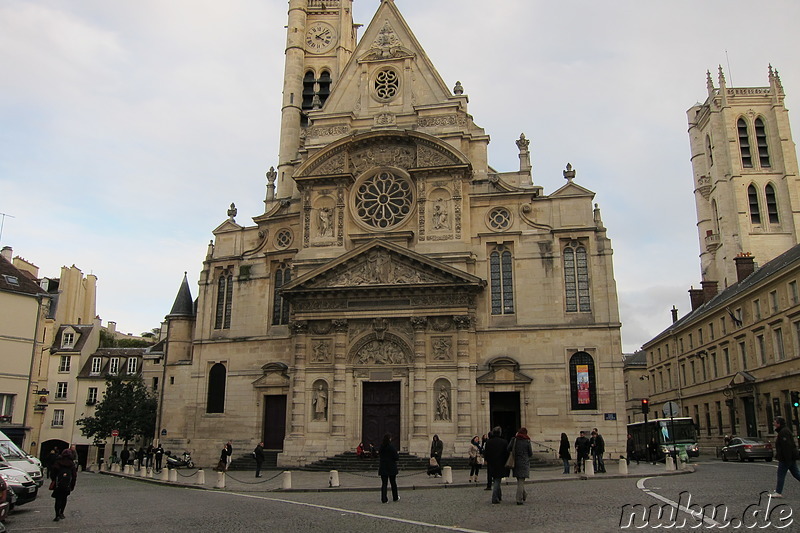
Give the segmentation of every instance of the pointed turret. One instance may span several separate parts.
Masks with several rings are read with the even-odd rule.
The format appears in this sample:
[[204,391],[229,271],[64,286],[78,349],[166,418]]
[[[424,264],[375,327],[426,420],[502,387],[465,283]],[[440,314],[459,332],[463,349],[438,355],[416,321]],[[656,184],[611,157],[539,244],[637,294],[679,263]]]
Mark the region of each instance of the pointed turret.
[[194,317],[195,314],[193,301],[188,281],[186,271],[184,277],[171,310],[167,317]]

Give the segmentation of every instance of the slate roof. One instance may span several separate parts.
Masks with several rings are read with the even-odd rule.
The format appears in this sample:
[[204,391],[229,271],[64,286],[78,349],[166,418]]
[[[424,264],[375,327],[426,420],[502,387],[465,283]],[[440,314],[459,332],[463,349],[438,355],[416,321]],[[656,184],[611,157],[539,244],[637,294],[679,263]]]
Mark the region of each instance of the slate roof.
[[[89,339],[91,331],[94,326],[90,324],[85,324],[71,325],[68,324],[60,326],[50,349],[51,353],[71,352],[78,353],[82,351]],[[64,331],[69,328],[72,328],[78,335],[73,346],[69,347],[62,347],[62,338]]]
[[[26,295],[35,296],[41,294],[48,294],[42,288],[25,273],[18,269],[4,257],[0,256],[0,291],[11,292]],[[17,283],[13,283],[15,279]]]
[[724,289],[707,302],[681,318],[644,345],[647,346],[667,335],[672,331],[681,327],[696,318],[713,312],[735,301],[743,293],[787,269],[797,267],[800,262],[800,245],[796,245],[774,259],[766,263],[743,280]]
[[184,277],[177,295],[171,310],[168,316],[182,316],[193,317],[196,313],[186,273],[185,272]]
[[[136,347],[138,348],[122,348],[114,347],[112,348],[99,348],[87,359],[77,376],[80,379],[88,378],[97,379],[105,379],[109,371],[110,361],[111,357],[119,357],[120,360],[117,375],[130,377],[141,374],[142,370],[142,357],[148,348]],[[140,359],[135,374],[127,374],[127,361],[131,358],[135,358]],[[103,359],[99,373],[91,373],[93,357],[100,357]]]

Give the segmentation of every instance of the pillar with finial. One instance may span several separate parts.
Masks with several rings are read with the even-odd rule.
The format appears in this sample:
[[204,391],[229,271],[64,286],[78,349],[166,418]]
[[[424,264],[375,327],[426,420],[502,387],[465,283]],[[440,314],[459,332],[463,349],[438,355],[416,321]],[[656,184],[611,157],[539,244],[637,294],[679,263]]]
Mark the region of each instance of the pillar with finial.
[[461,95],[465,92],[464,91],[463,87],[460,81],[457,81],[453,89],[453,93],[456,95]]
[[274,201],[275,197],[275,183],[277,176],[274,166],[271,166],[269,170],[266,174],[267,182],[267,189],[265,201],[265,212],[267,206],[270,202]]
[[718,76],[720,89],[721,101],[722,107],[727,106],[727,94],[726,81],[724,73],[721,65],[719,65],[718,70]]
[[519,166],[520,173],[524,173],[530,176],[532,168],[530,160],[530,156],[529,147],[530,141],[525,137],[524,133],[521,133],[520,137],[515,141],[519,151],[520,168]]
[[710,73],[710,70],[707,70],[707,85],[708,97],[712,99],[714,95],[715,89],[712,77]]
[[227,212],[228,217],[231,222],[235,222],[234,218],[237,215],[238,211],[235,206],[235,203],[231,203],[229,208]]
[[563,172],[564,177],[570,184],[574,180],[576,173],[571,164],[567,162],[566,168]]

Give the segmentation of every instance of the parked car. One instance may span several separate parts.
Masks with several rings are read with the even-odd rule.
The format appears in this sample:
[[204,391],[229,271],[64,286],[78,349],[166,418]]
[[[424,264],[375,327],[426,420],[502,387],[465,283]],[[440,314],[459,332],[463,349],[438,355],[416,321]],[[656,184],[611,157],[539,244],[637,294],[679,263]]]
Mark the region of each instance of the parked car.
[[767,461],[772,461],[774,456],[772,444],[764,441],[753,438],[747,438],[735,437],[730,440],[727,446],[723,447],[721,453],[723,462],[732,459],[737,459],[741,461],[747,460],[751,462],[757,459],[763,459]]
[[16,505],[20,505],[34,501],[38,494],[38,484],[25,472],[12,467],[1,455],[0,457],[0,476],[5,482],[10,490],[13,491],[14,496],[10,505],[10,510]]
[[0,430],[0,454],[12,467],[27,473],[36,483],[38,487],[42,486],[44,480],[41,463],[38,459],[34,458],[23,451]]
[[10,509],[11,503],[8,486],[4,479],[0,476],[0,523],[4,522],[8,515]]

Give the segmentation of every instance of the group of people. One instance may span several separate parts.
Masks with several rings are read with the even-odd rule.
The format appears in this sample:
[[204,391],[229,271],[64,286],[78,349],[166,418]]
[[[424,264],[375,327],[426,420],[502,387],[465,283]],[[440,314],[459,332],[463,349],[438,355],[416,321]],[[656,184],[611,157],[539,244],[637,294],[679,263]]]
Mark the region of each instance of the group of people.
[[[604,439],[596,427],[591,432],[590,437],[586,436],[587,431],[580,431],[579,435],[576,439],[574,445],[576,456],[576,460],[574,468],[575,473],[585,472],[586,466],[586,462],[591,455],[594,472],[601,473],[606,473],[603,457],[605,450],[605,443]],[[564,467],[564,474],[569,474],[571,457],[569,440],[566,434],[562,432],[559,449],[559,456],[563,463]]]
[[151,444],[145,449],[142,445],[138,450],[124,446],[118,457],[115,450],[113,450],[110,459],[111,464],[119,463],[124,466],[127,465],[133,465],[139,468],[144,467],[149,468],[153,468],[157,471],[161,471],[164,453],[165,453],[163,448],[159,443],[156,447]]
[[360,442],[356,448],[356,455],[360,458],[373,458],[378,456],[378,453],[373,444],[371,443],[366,447],[363,442]]

